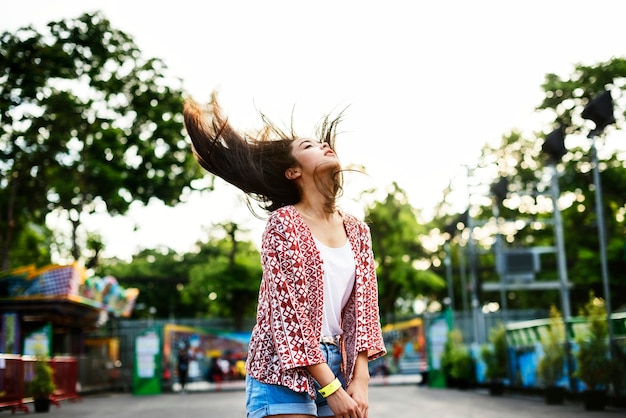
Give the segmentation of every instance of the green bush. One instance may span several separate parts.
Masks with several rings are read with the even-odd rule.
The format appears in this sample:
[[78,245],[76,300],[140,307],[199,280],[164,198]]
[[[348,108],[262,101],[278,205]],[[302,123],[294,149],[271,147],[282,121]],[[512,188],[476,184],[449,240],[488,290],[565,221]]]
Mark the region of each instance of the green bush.
[[506,336],[506,327],[501,323],[490,331],[489,340],[492,345],[483,345],[480,352],[482,360],[485,362],[486,368],[485,376],[487,380],[494,381],[500,381],[508,377],[508,360]]
[[475,362],[468,348],[463,342],[463,337],[460,329],[453,329],[448,333],[448,337],[445,344],[441,359],[442,370],[447,377],[451,377],[459,381],[470,382],[474,381],[474,370]]
[[33,398],[48,398],[54,391],[56,389],[53,378],[53,370],[44,357],[38,356],[34,366],[34,375],[29,385],[29,391]]
[[537,372],[541,380],[546,387],[556,386],[557,382],[563,378],[566,355],[564,344],[565,342],[565,328],[560,311],[552,304],[550,311],[550,321],[547,333],[541,339],[541,343],[543,350],[543,355],[540,359],[538,365]]
[[587,333],[577,336],[576,340],[579,347],[576,354],[577,366],[575,376],[583,381],[589,390],[597,390],[606,389],[611,377],[611,361],[609,357],[608,327],[606,307],[603,300],[591,293],[589,300],[581,310],[579,314],[587,319]]

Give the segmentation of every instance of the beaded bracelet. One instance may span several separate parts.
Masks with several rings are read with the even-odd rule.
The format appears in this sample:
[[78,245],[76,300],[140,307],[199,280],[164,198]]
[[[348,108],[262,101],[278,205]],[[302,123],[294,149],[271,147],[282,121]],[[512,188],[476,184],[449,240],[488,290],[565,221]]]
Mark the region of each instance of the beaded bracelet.
[[325,386],[319,389],[319,393],[323,396],[322,397],[326,398],[338,390],[342,386],[341,383],[338,378],[335,378],[335,379]]

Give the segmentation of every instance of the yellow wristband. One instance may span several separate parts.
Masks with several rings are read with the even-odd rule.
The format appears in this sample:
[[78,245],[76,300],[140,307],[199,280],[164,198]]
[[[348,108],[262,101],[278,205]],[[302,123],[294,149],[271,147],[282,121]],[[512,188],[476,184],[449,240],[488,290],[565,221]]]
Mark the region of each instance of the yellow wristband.
[[335,379],[325,386],[319,389],[319,393],[323,396],[322,397],[326,398],[338,390],[342,386],[341,383],[338,378],[335,378]]

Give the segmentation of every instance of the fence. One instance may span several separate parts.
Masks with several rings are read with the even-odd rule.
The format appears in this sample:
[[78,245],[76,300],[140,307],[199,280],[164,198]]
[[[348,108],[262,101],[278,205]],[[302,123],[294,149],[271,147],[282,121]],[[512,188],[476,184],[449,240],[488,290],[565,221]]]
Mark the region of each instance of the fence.
[[56,389],[51,398],[53,402],[58,406],[60,400],[70,400],[75,401],[79,399],[79,396],[77,392],[78,384],[78,363],[76,358],[70,357],[55,357],[50,360],[50,362],[53,372]]
[[[169,324],[183,325],[208,331],[232,331],[234,328],[231,320],[223,319],[197,319],[178,319],[174,320],[166,319],[144,320],[130,320],[124,319],[116,321],[111,327],[110,334],[119,339],[120,354],[119,358],[121,365],[117,370],[118,376],[116,382],[117,388],[125,391],[130,390],[132,386],[133,368],[135,341],[138,335],[149,327],[155,327],[162,329]],[[245,324],[245,330],[252,329],[253,323],[249,322]],[[169,385],[164,381],[164,389],[169,390]]]
[[[0,354],[0,410],[10,408],[12,412],[19,411],[29,413],[28,403],[33,401],[28,387],[34,375],[34,367],[36,360],[34,356],[24,356],[5,354]],[[60,400],[78,400],[79,396],[77,391],[78,381],[78,365],[76,357],[52,357],[48,362],[53,370],[54,382],[56,389],[50,398],[51,402],[60,407]]]
[[24,366],[21,357],[16,355],[0,354],[0,409],[11,408],[12,413],[20,410],[28,413],[28,408],[24,403]]
[[[546,333],[550,323],[548,318],[507,325],[507,340],[510,356],[510,369],[517,384],[523,387],[536,387],[538,384],[536,371],[539,361],[544,354],[541,342],[542,335]],[[586,333],[587,321],[583,318],[570,318],[566,326],[570,352],[568,362],[564,365],[563,376],[559,385],[568,386],[572,389],[582,390],[584,387],[581,382],[573,378],[577,366],[573,358],[579,347],[575,338]],[[626,357],[626,313],[621,312],[610,315],[614,331],[613,348]]]

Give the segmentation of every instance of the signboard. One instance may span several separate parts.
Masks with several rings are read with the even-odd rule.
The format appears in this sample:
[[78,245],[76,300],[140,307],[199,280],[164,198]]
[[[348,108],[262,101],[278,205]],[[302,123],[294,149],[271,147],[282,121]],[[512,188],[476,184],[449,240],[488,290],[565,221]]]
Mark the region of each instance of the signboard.
[[19,347],[18,343],[19,339],[19,321],[16,313],[5,313],[0,316],[1,325],[0,328],[1,329],[0,340],[0,353],[9,354],[18,354]]
[[46,324],[41,328],[25,336],[24,341],[24,346],[23,355],[29,355],[33,356],[37,355],[46,356],[50,356],[50,349],[52,328],[50,324]]
[[443,372],[441,369],[441,359],[446,341],[447,341],[449,331],[452,329],[452,313],[448,308],[442,316],[432,321],[428,329],[427,337],[428,345],[429,372],[428,377],[428,383],[430,387],[439,388],[446,387],[446,380]]
[[137,395],[144,395],[157,394],[161,393],[161,340],[158,329],[147,329],[135,338],[135,344],[134,360],[133,387],[133,393]]

